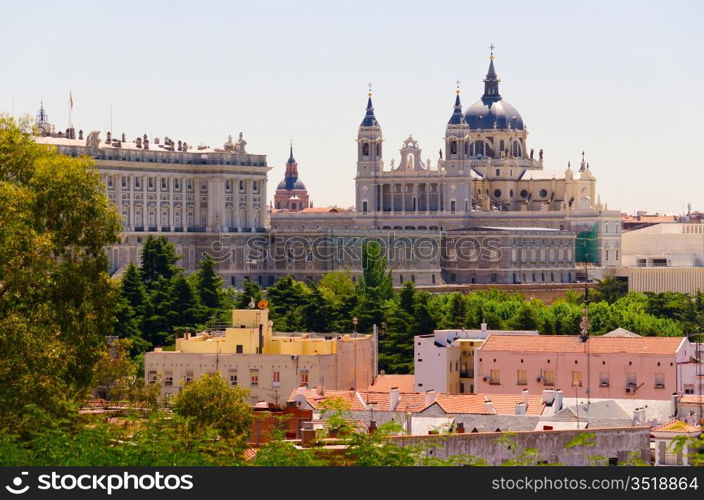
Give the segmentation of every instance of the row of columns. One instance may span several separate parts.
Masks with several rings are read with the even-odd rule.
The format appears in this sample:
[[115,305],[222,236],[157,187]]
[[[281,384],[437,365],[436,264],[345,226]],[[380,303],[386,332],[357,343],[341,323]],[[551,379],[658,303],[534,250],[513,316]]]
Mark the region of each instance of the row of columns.
[[[171,183],[173,179],[178,179],[184,198],[180,203],[185,208],[189,202],[185,201],[186,185],[189,179],[193,182],[192,191],[193,197],[193,221],[188,220],[186,210],[182,213],[181,227],[203,227],[208,231],[229,231],[227,224],[228,208],[225,201],[225,178],[216,176],[205,177],[201,176],[191,177],[154,177],[156,184],[153,192],[156,200],[148,200],[146,196],[149,175],[113,175],[115,202],[121,212],[125,204],[123,198],[125,192],[129,193],[129,222],[125,228],[133,231],[135,227],[135,206],[137,202],[134,195],[136,191],[133,184],[136,178],[140,178],[141,188],[139,192],[144,192],[142,220],[142,226],[148,227],[153,223],[160,232],[164,226],[161,216],[161,209],[163,205],[161,183],[164,178]],[[266,178],[240,177],[226,179],[232,182],[231,191],[233,196],[231,226],[236,229],[263,227],[266,219],[266,204],[267,188]],[[168,198],[169,212],[168,228],[172,231],[176,226],[174,219],[175,209],[174,191],[170,189]],[[240,180],[244,181],[244,210],[245,220],[241,220],[240,194],[239,185]],[[258,182],[259,206],[255,212],[254,199],[254,182]],[[201,198],[203,194],[207,196],[207,213],[202,215]],[[154,221],[149,220],[148,208],[151,204],[155,207]],[[201,190],[203,182],[207,183],[207,194]],[[122,184],[122,178],[126,178],[126,189]],[[202,216],[206,215],[205,224],[202,223]]]
[[[435,185],[437,190],[433,193],[437,198],[436,212],[445,210],[444,199],[444,185],[440,183],[383,183],[378,186],[377,198],[378,197],[377,203],[378,211],[386,211],[389,207],[391,212],[396,211],[395,208],[394,198],[396,195],[395,187],[400,185],[401,206],[400,207],[402,212],[430,212],[430,186]],[[384,187],[389,186],[390,207],[384,203]],[[422,194],[425,202],[425,210],[420,210],[421,191],[420,188],[421,184],[426,187]],[[412,202],[407,207],[406,194],[411,194],[411,200],[416,199],[416,205],[414,208]],[[409,184],[413,186],[412,192],[408,193],[405,189]]]

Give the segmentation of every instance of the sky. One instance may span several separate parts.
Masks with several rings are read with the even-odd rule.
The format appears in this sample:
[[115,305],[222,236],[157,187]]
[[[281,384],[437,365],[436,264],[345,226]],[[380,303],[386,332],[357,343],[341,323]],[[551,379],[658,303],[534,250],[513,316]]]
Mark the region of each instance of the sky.
[[69,92],[74,100],[72,120],[77,129],[107,131],[112,124],[113,134],[161,136],[220,148],[230,134],[244,133],[248,152],[268,155],[270,195],[282,177],[291,139],[302,179],[315,206],[353,204],[357,130],[364,113],[368,82],[372,82],[376,115],[383,129],[386,168],[410,133],[417,141],[435,166],[454,99],[455,81],[459,78],[464,108],[481,97],[491,43],[495,44],[495,63],[503,97],[519,110],[529,131],[528,148],[545,149],[545,169],[558,171],[579,163],[583,150],[598,181],[597,190],[609,209],[681,214],[690,202],[693,210],[704,210],[704,61],[704,4],[696,1],[639,2],[625,1],[554,2],[544,1],[459,2],[397,1],[213,1],[21,2],[4,0],[0,26],[0,113],[35,114],[42,100],[56,129],[67,128]]

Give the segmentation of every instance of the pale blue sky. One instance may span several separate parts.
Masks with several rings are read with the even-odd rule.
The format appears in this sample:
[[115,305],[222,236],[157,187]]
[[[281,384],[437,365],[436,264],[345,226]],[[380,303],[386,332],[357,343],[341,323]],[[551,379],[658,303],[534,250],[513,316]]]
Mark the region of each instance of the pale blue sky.
[[291,137],[300,172],[315,205],[353,204],[356,130],[363,116],[368,80],[374,82],[374,105],[386,139],[385,160],[387,165],[405,137],[411,132],[435,164],[454,96],[454,80],[461,79],[464,107],[479,99],[488,62],[488,45],[494,41],[502,96],[520,111],[529,131],[529,147],[545,150],[546,169],[563,171],[569,159],[576,165],[584,148],[598,182],[598,192],[611,209],[680,212],[686,201],[704,211],[704,67],[702,63],[704,8],[700,2],[548,2],[530,1],[472,2],[292,1],[242,2],[191,1],[139,2],[120,0],[113,2],[3,2],[0,29],[0,112],[11,112],[13,97],[15,114],[35,113],[41,98],[57,128],[66,128],[69,90],[76,100],[72,119],[78,129],[107,131],[113,105],[113,132],[183,139],[192,144],[223,145],[228,134],[244,131],[249,151],[269,155],[270,187],[282,179]]

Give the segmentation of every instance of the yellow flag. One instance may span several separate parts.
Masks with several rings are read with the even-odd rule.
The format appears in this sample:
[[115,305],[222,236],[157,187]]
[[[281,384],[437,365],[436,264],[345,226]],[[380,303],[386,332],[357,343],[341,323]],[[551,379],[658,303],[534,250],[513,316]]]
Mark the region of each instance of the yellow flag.
[[74,102],[71,91],[70,93],[70,106],[72,110],[74,106]]

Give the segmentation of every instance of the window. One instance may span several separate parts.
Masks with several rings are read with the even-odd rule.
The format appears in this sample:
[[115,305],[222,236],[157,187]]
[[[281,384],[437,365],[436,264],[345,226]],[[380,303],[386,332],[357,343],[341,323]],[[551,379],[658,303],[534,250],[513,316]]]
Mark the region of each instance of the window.
[[122,176],[121,179],[121,186],[124,188],[128,187],[127,186],[127,181],[126,177]]
[[157,372],[154,370],[150,370],[148,373],[148,382],[151,383],[155,383],[157,380]]
[[544,385],[549,386],[554,386],[555,384],[554,375],[554,371],[545,371],[544,374]]
[[244,181],[240,180],[239,183],[239,190],[240,192],[244,192]]
[[684,387],[684,393],[687,394],[694,394],[694,384],[685,384]]
[[187,190],[191,191],[192,189],[192,180],[189,179],[187,182]]
[[193,372],[191,371],[187,371],[185,376],[184,379],[185,384],[191,383],[193,380]]
[[166,190],[167,188],[167,179],[163,178],[161,180],[161,188],[162,190]]
[[609,387],[609,373],[607,372],[601,372],[599,375],[599,386],[602,387]]
[[272,376],[272,386],[275,387],[279,387],[280,385],[280,371],[273,371]]
[[154,178],[150,177],[148,179],[148,189],[153,189],[154,187],[153,179]]
[[236,345],[236,353],[239,354],[243,353],[243,345]]
[[490,374],[489,383],[492,385],[500,385],[500,371],[498,370],[490,370]]
[[180,180],[178,179],[174,179],[174,189],[176,190],[180,190]]
[[527,385],[527,370],[523,369],[521,370],[517,370],[517,385]]
[[308,370],[301,370],[300,373],[300,386],[305,387],[307,387],[309,382],[309,374]]
[[369,144],[365,142],[362,146],[362,155],[365,156],[369,156]]
[[136,189],[140,189],[141,187],[141,180],[138,176],[136,179],[135,177],[135,187]]
[[456,207],[455,209],[456,205],[455,200],[451,200],[451,204],[450,208],[451,212],[453,212],[454,214]]
[[630,372],[628,373],[627,374],[627,386],[633,387],[637,386],[637,374],[634,372]]
[[367,201],[363,201],[362,209],[363,213],[366,213],[367,211]]
[[258,190],[258,183],[257,181],[253,181],[252,186],[254,192],[257,192]]
[[172,386],[173,384],[173,374],[171,371],[167,371],[165,372],[164,385],[167,386]]
[[546,198],[548,194],[547,190],[543,189],[539,192],[541,198]]
[[581,387],[582,385],[582,375],[581,371],[573,371],[572,374],[572,387]]
[[656,373],[654,382],[655,384],[655,388],[661,389],[665,388],[665,379],[664,374],[660,373]]
[[250,387],[254,388],[258,387],[258,371],[257,369],[253,369],[251,370],[250,371]]
[[528,193],[527,190],[524,189],[520,191],[520,195],[522,198],[526,198],[528,197]]
[[237,386],[238,381],[238,377],[237,370],[233,369],[229,370],[229,382],[231,386]]
[[496,198],[500,198],[502,193],[500,189],[496,189],[494,192],[494,197]]
[[108,176],[108,187],[111,188],[113,187],[113,181],[112,176]]
[[457,142],[453,140],[453,141],[450,142],[450,154],[457,154]]

